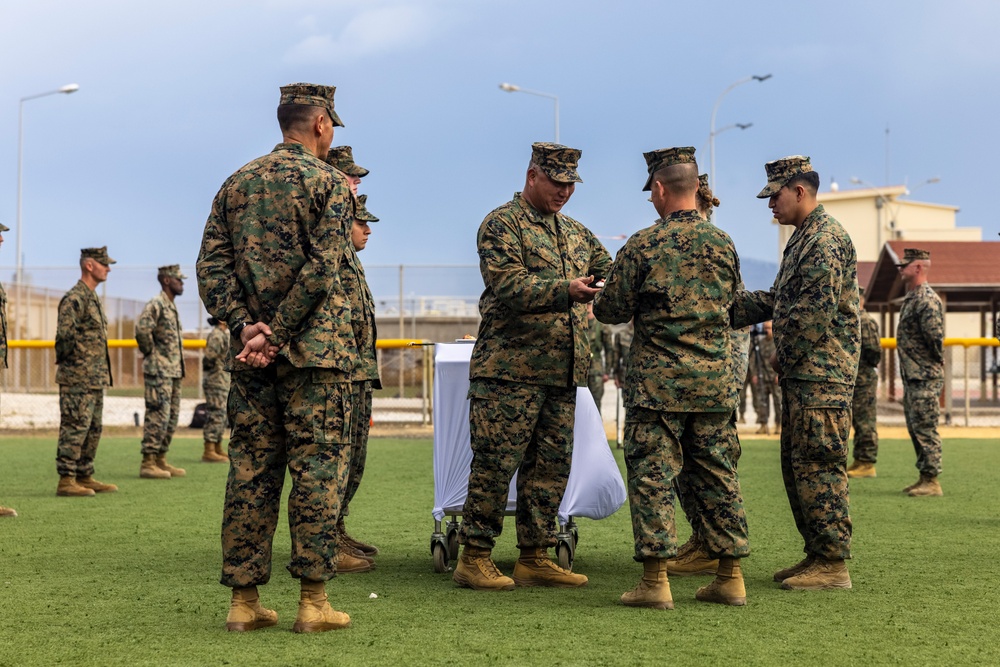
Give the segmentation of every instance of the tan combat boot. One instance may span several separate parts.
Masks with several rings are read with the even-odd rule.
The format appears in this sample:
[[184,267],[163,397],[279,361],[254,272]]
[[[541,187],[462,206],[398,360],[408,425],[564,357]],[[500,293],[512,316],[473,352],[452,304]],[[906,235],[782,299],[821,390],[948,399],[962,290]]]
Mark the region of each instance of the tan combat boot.
[[298,612],[293,628],[293,632],[300,633],[322,632],[350,627],[351,622],[349,615],[343,612],[337,611],[330,606],[323,581],[313,582],[302,578],[301,583],[301,591]]
[[246,632],[276,625],[278,620],[278,615],[276,611],[264,608],[259,603],[258,589],[254,586],[245,588],[233,588],[231,603],[226,622],[226,630],[232,632]]
[[814,557],[810,555],[791,567],[780,570],[774,573],[773,578],[774,582],[781,582],[790,577],[798,575],[812,564]]
[[117,485],[104,483],[94,479],[92,476],[78,476],[76,479],[78,485],[92,490],[96,493],[112,493],[117,491],[118,489]]
[[156,466],[169,473],[171,477],[182,477],[186,476],[186,472],[184,469],[175,467],[166,462],[165,455],[157,455],[155,459]]
[[767,424],[761,424],[755,433],[760,434],[769,435],[769,430]]
[[216,454],[216,449],[217,444],[206,441],[205,440],[203,454],[201,458],[201,462],[211,463],[228,461],[228,458],[222,458]]
[[156,456],[153,454],[144,454],[140,469],[140,478],[157,479],[171,479],[171,474],[165,470],[161,469],[156,462]]
[[375,562],[364,557],[354,550],[348,549],[338,546],[336,561],[336,572],[339,574],[369,572],[375,569]]
[[228,453],[222,446],[221,442],[215,444],[215,455],[225,461],[229,461]]
[[0,517],[17,517],[17,512],[12,508],[0,506]]
[[936,476],[922,475],[921,483],[909,490],[908,495],[912,497],[943,496],[943,492]]
[[478,590],[490,591],[513,590],[515,586],[514,580],[502,574],[490,557],[492,551],[466,545],[463,549],[453,574],[453,581],[460,586]]
[[925,483],[925,474],[921,473],[917,481],[903,488],[902,491],[904,493],[908,493],[912,490]]
[[559,566],[548,557],[547,549],[538,548],[520,549],[520,556],[515,564],[512,576],[516,585],[522,587],[542,586],[547,587],[570,588],[585,586],[588,582],[588,576],[574,573]]
[[718,559],[711,559],[703,543],[692,534],[692,539],[678,550],[678,556],[666,561],[668,575],[673,576],[715,575],[719,564]]
[[363,552],[368,557],[379,554],[379,550],[376,546],[359,541],[348,534],[345,527],[343,518],[341,518],[337,525],[338,533],[343,544]]
[[788,590],[807,590],[848,589],[852,587],[850,577],[844,559],[830,560],[816,556],[812,563],[798,574],[784,579],[780,588]]
[[877,477],[875,463],[860,461],[855,460],[847,469],[847,476],[850,478],[873,478]]
[[57,489],[56,495],[64,497],[77,497],[94,496],[96,491],[80,486],[77,482],[75,477],[70,475],[64,475],[60,477]]
[[668,578],[666,566],[666,559],[658,558],[649,558],[644,561],[643,565],[644,571],[639,583],[633,590],[622,594],[621,601],[625,606],[651,608],[665,610],[674,608]]
[[715,580],[708,585],[698,589],[695,598],[700,601],[719,603],[734,606],[746,606],[746,594],[739,558],[720,558],[718,562],[718,571]]

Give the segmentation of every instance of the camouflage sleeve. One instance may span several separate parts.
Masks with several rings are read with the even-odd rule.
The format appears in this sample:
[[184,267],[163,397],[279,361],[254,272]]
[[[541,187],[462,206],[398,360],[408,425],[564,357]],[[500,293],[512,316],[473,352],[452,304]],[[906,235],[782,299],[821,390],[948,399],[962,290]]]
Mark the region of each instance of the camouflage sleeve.
[[789,295],[788,317],[783,323],[782,335],[776,343],[776,350],[783,368],[793,368],[802,357],[811,353],[823,337],[827,335],[838,308],[843,279],[842,263],[837,254],[837,247],[825,236],[818,236],[807,241],[799,258],[797,269],[801,277],[801,292]]
[[586,232],[591,250],[591,258],[589,270],[589,275],[593,275],[596,278],[605,278],[608,274],[612,265],[612,259],[607,250],[592,232],[586,229]]
[[213,331],[207,338],[204,356],[207,364],[211,368],[222,368],[226,353],[222,338]]
[[769,291],[757,291],[737,290],[734,295],[734,300],[730,310],[731,328],[740,329],[773,319],[774,292],[773,288]]
[[76,335],[78,330],[78,319],[80,304],[71,294],[67,294],[61,299],[58,308],[57,330],[55,340],[55,350],[56,364],[60,364],[70,356],[75,346]]
[[478,248],[484,279],[491,288],[498,299],[514,312],[531,313],[563,312],[570,306],[568,279],[544,279],[529,272],[523,261],[521,239],[511,222],[501,215],[490,215],[483,223],[479,231]]
[[596,296],[594,302],[594,314],[597,319],[608,324],[616,324],[628,322],[632,318],[636,305],[637,290],[641,283],[639,254],[633,236],[619,251],[605,280],[605,286]]
[[138,344],[139,349],[145,357],[150,357],[154,349],[153,331],[156,327],[158,321],[160,317],[160,310],[158,301],[154,299],[146,304],[135,326],[135,338]]
[[601,348],[604,353],[604,374],[608,375],[613,367],[615,352],[614,347],[614,336],[609,327],[602,327],[601,342]]
[[196,268],[199,293],[208,313],[220,320],[234,324],[249,321],[251,317],[236,272],[235,250],[229,231],[225,222],[226,190],[229,184],[228,179],[216,196],[203,233],[203,237]]
[[272,331],[269,340],[279,347],[284,346],[295,332],[299,330],[303,322],[339,283],[339,270],[349,244],[354,215],[354,201],[346,180],[342,177],[334,180],[332,191],[319,219],[305,224],[309,259],[300,271],[292,287],[279,304],[274,318],[269,324]]
[[919,315],[920,319],[920,330],[925,340],[926,348],[930,354],[934,363],[941,364],[944,360],[943,346],[944,328],[942,309],[940,302],[936,299],[926,301]]
[[861,357],[861,362],[870,367],[877,367],[881,360],[881,350],[878,324],[869,316],[863,315],[861,319],[862,342]]

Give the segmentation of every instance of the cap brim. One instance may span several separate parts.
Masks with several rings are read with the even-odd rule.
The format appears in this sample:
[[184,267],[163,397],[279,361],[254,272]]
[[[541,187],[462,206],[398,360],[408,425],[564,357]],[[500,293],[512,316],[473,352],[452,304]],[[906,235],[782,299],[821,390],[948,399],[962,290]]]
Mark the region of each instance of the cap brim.
[[5,232],[10,231],[10,228],[4,225],[0,224],[0,232]]
[[108,258],[107,266],[108,265],[109,265],[117,263],[116,260],[112,259],[113,258]]
[[362,178],[366,176],[370,173],[369,170],[362,167],[358,165],[354,165],[354,167],[344,172],[350,175],[357,177]]
[[780,191],[784,184],[776,182],[769,182],[761,191],[757,196],[757,198],[769,198],[775,194]]
[[340,127],[344,127],[344,124],[339,116],[334,109],[330,108],[329,107],[328,111],[334,126]]
[[651,185],[653,177],[652,172],[648,175],[642,190],[644,192],[651,191]]

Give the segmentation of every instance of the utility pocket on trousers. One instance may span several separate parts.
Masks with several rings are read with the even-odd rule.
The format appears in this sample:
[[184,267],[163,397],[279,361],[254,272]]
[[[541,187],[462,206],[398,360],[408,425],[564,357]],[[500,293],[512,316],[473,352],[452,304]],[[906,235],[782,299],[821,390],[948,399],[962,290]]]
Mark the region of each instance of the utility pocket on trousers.
[[164,388],[163,382],[158,380],[151,380],[147,377],[145,381],[144,401],[146,410],[158,410],[163,408]]
[[343,374],[323,372],[327,369],[314,369],[311,388],[316,412],[314,416],[314,438],[317,443],[338,444],[347,444],[351,442],[351,428],[354,405],[354,394],[352,384],[341,380]]
[[834,463],[847,460],[847,441],[850,425],[850,414],[848,410],[833,408],[802,408],[800,414],[802,433],[797,452],[793,452],[793,458],[801,461]]

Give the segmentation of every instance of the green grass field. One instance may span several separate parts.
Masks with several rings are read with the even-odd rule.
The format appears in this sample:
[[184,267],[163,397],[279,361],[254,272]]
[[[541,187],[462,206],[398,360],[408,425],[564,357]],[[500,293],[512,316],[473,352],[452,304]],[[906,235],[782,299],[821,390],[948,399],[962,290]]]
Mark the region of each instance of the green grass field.
[[[98,478],[121,486],[119,493],[79,499],[55,497],[54,438],[6,437],[0,443],[0,503],[17,507],[21,517],[0,520],[0,665],[659,665],[941,665],[1000,664],[998,603],[1000,532],[996,470],[1000,469],[1000,446],[989,440],[946,440],[943,498],[911,499],[899,491],[917,478],[909,442],[884,440],[877,479],[852,482],[855,557],[850,564],[854,590],[830,592],[782,591],[771,579],[772,571],[799,561],[801,545],[785,501],[775,440],[746,440],[740,467],[754,554],[744,562],[749,606],[733,608],[695,602],[694,593],[708,578],[672,579],[675,611],[635,610],[619,605],[618,596],[637,582],[641,567],[633,561],[628,506],[602,522],[582,520],[575,570],[590,575],[590,586],[579,590],[519,589],[509,593],[480,593],[454,587],[448,575],[434,574],[429,549],[433,495],[432,448],[428,440],[372,440],[366,478],[347,523],[355,535],[380,545],[377,571],[339,577],[327,585],[334,607],[352,614],[352,629],[303,637],[289,632],[296,612],[297,584],[287,575],[288,533],[284,524],[276,537],[274,577],[261,591],[264,603],[279,611],[279,627],[246,634],[224,632],[229,591],[218,584],[220,561],[219,530],[227,466],[199,463],[200,440],[177,438],[169,460],[188,469],[188,477],[166,481],[139,480],[137,439],[105,438],[98,455]],[[511,516],[494,556],[508,574],[517,556]]]

